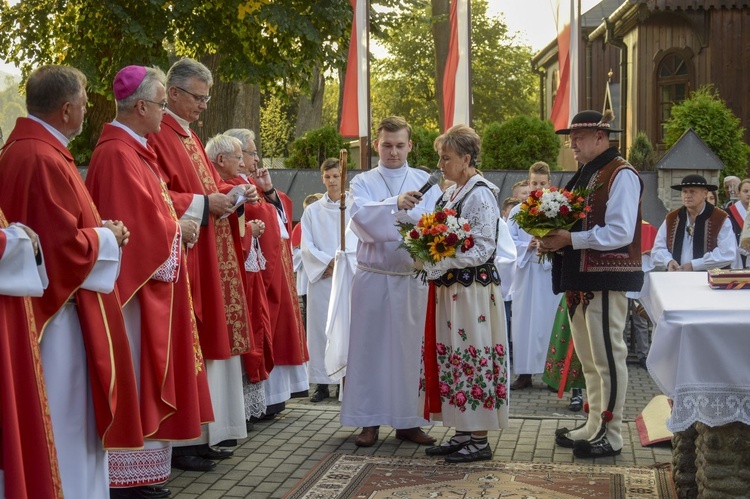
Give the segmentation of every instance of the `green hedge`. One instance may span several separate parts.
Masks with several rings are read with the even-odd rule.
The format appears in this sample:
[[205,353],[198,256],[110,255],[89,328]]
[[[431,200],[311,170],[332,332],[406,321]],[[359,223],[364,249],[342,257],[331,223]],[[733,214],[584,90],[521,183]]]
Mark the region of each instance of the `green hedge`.
[[539,161],[545,161],[552,169],[556,168],[560,144],[559,138],[554,132],[554,126],[550,120],[543,121],[535,117],[527,116],[517,116],[502,123],[492,123],[486,126],[482,134],[481,168],[485,170],[527,170],[532,163]]
[[289,157],[285,160],[285,167],[289,168],[304,169],[319,169],[321,164],[326,158],[333,157],[339,157],[339,152],[342,148],[349,151],[349,144],[337,131],[333,126],[324,126],[324,127],[306,132],[302,137],[298,138],[291,144]]

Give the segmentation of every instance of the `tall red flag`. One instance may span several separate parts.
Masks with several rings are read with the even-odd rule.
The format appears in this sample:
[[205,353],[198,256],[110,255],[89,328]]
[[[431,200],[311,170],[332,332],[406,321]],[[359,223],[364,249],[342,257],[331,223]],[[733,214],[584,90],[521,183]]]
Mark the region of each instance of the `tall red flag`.
[[558,44],[559,82],[550,117],[556,129],[568,128],[571,117],[578,113],[578,60],[579,38],[579,23],[578,0],[557,0],[556,22],[558,29]]
[[456,124],[470,124],[470,106],[471,102],[470,87],[470,29],[469,0],[451,0],[450,17],[450,34],[449,49],[443,79],[443,93],[444,131]]
[[340,132],[343,137],[367,137],[369,125],[368,106],[368,67],[367,40],[368,36],[367,13],[367,0],[350,0],[353,11],[353,17],[349,49],[344,86]]

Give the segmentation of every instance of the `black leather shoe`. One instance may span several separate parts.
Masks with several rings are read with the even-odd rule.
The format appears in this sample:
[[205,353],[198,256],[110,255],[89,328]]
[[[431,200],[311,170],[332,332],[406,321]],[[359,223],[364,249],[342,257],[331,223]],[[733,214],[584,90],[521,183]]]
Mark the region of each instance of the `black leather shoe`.
[[315,403],[320,402],[324,400],[330,396],[329,389],[327,385],[321,385],[323,384],[317,386],[316,390],[310,398],[310,401]]
[[246,420],[246,431],[249,432],[253,430],[254,428],[254,422],[251,420]]
[[532,376],[529,374],[520,374],[517,378],[510,386],[510,390],[519,390],[531,387],[533,386],[532,381]]
[[171,491],[167,488],[154,486],[136,486],[138,487],[115,488],[110,488],[110,499],[152,499],[169,497],[171,495]]
[[425,451],[426,455],[431,456],[446,456],[454,453],[460,450],[469,444],[470,440],[465,441],[467,442],[459,443],[450,443],[450,441],[447,442],[438,446],[428,447]]
[[235,447],[239,444],[238,443],[237,439],[227,439],[229,440],[224,440],[216,444],[217,447],[225,447],[223,448],[230,447]]
[[570,438],[564,433],[555,436],[555,443],[559,446],[565,448],[574,448],[575,441]]
[[605,437],[593,443],[586,440],[579,440],[575,441],[573,453],[575,457],[582,458],[596,458],[614,456],[621,454],[621,449],[614,450],[606,437]]
[[221,460],[229,458],[233,456],[233,451],[225,449],[221,449],[210,446],[206,444],[201,446],[198,446],[196,454],[200,457],[205,459],[214,460]]
[[466,453],[458,451],[446,456],[445,458],[446,462],[453,463],[463,463],[487,460],[492,460],[492,452],[488,444],[485,448],[477,449],[473,446],[466,446],[476,450]]
[[216,462],[194,455],[175,456],[173,455],[171,459],[171,466],[174,468],[189,471],[193,471],[204,472],[212,470],[216,467]]

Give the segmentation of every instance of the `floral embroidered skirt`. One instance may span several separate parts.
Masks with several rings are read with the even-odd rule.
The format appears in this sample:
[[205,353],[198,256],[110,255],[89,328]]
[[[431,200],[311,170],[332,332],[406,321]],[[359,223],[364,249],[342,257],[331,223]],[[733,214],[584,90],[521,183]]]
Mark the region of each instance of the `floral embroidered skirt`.
[[[581,363],[573,348],[571,330],[566,299],[564,293],[558,306],[554,322],[545,364],[545,371],[542,377],[542,381],[554,389],[558,389],[564,378],[564,391],[568,391],[573,388],[586,388]],[[569,357],[569,349],[573,349]]]
[[[466,287],[458,283],[447,286],[436,287],[436,352],[422,352],[437,356],[441,406],[441,413],[430,413],[430,419],[440,421],[461,431],[478,431],[504,428],[508,426],[508,357],[504,310],[500,288],[491,283],[485,287],[475,282]],[[420,409],[424,408],[424,361],[420,377]]]

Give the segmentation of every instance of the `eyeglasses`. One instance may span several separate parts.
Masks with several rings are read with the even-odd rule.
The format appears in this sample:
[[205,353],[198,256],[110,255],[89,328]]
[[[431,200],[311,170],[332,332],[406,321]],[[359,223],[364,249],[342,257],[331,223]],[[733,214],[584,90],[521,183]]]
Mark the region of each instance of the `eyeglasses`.
[[243,153],[250,155],[257,158],[258,156],[259,158],[259,154],[255,151],[242,150]]
[[236,155],[226,154],[228,155],[224,155],[228,158],[233,158],[237,160],[241,160],[242,159],[242,155]]
[[190,95],[198,102],[208,103],[210,101],[211,97],[212,96],[206,95],[197,95],[180,87],[176,86],[174,87]]
[[163,111],[167,108],[168,102],[168,101],[157,102],[145,99],[141,99],[146,102],[155,104]]

